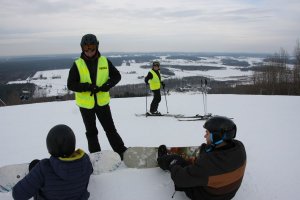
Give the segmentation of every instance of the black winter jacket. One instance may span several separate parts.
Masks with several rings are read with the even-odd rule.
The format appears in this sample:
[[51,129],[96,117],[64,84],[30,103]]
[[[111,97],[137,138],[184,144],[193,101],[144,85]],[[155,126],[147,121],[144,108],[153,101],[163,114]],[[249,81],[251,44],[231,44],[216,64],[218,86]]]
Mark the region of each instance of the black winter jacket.
[[193,200],[223,200],[232,199],[240,186],[242,181],[246,164],[246,154],[244,146],[239,140],[234,140],[222,148],[217,148],[210,152],[205,152],[206,144],[202,144],[200,153],[195,163],[195,164],[184,167],[177,165],[171,168],[171,176],[177,189],[185,192],[187,196]]
[[92,174],[93,170],[91,162],[89,156],[81,150],[76,150],[77,154],[73,154],[74,158],[69,161],[65,161],[55,157],[51,156],[50,159],[43,159],[35,166],[33,168],[28,175],[27,175],[14,186],[12,194],[15,200],[26,200],[34,196],[38,195],[39,199],[52,200],[61,200],[65,199],[74,200],[87,200],[89,197],[89,191],[88,193],[87,188],[89,181],[90,175]]
[[[76,92],[84,92],[89,90],[88,85],[83,83],[80,83],[80,76],[75,62],[74,62],[69,72],[69,74],[67,84],[68,89],[73,91]],[[84,60],[89,70],[91,78],[92,84],[96,85],[96,81],[97,69],[98,59],[101,55],[99,51],[93,58],[87,58],[82,52],[80,57]],[[109,59],[107,59],[109,67],[109,78],[107,82],[108,85],[109,83],[110,88],[114,87],[121,79],[121,76],[119,72]]]
[[[147,85],[148,83],[148,81],[153,78],[153,76],[151,72],[149,71],[147,75],[144,80]],[[160,72],[153,69],[154,72],[156,73],[160,80],[161,80],[161,77]]]

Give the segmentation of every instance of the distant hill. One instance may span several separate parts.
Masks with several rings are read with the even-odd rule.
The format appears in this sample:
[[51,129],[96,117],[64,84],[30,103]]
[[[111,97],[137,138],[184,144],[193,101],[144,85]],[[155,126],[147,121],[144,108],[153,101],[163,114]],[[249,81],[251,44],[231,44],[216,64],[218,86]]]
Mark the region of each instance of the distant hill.
[[[9,81],[14,81],[20,79],[24,80],[30,76],[34,75],[38,71],[50,70],[61,69],[67,69],[71,67],[74,61],[80,54],[69,54],[65,55],[57,55],[35,56],[13,57],[0,57],[0,84],[3,84]],[[105,55],[115,66],[119,66],[125,61],[135,60],[137,62],[149,62],[158,58],[160,58],[156,55],[148,54],[138,54],[134,53],[130,54],[124,53],[110,53]]]

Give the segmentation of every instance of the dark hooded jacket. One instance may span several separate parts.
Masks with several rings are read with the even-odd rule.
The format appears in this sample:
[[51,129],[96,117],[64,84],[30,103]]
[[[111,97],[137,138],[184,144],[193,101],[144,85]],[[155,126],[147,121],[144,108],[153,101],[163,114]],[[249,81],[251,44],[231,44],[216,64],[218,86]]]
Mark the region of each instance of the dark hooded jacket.
[[27,175],[14,186],[12,194],[15,200],[25,200],[29,199],[34,196],[38,196],[38,199],[53,200],[67,199],[70,200],[84,200],[88,199],[90,194],[87,190],[88,185],[90,176],[93,171],[92,165],[88,155],[81,150],[77,150],[70,158],[59,158],[51,156],[49,159],[43,159],[32,169],[28,175]]
[[176,165],[171,168],[171,176],[174,182],[176,189],[185,192],[187,196],[193,200],[228,200],[234,197],[241,184],[246,166],[246,154],[244,146],[239,140],[233,140],[223,147],[219,148],[216,148],[212,151],[206,152],[207,145],[203,143],[199,156],[194,164],[183,167]]

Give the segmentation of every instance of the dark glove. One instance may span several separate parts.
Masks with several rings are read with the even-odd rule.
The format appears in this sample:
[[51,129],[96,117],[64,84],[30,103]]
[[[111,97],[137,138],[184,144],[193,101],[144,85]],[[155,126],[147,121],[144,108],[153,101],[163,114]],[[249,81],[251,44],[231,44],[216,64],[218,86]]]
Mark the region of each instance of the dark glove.
[[31,161],[29,165],[29,171],[31,171],[35,165],[36,166],[40,161],[41,160],[36,159],[32,161]]
[[96,85],[92,84],[90,84],[89,91],[91,91],[90,97],[91,96],[92,96],[98,92],[100,91],[96,91],[99,89],[98,88]]
[[101,91],[104,92],[108,92],[110,89],[111,88],[109,84],[106,83],[104,84],[103,85],[99,87],[94,85],[92,85],[91,94],[91,96]]
[[97,88],[98,92],[100,91],[104,92],[108,92],[110,89],[111,88],[109,84],[107,83],[106,83],[101,86]]
[[93,85],[89,83],[81,83],[81,91],[83,92],[92,91]]
[[165,89],[165,83],[163,82],[161,82],[162,88]]
[[157,159],[159,167],[164,170],[171,170],[175,165],[186,166],[186,162],[181,156],[173,154],[169,155],[165,155],[161,157],[160,157]]

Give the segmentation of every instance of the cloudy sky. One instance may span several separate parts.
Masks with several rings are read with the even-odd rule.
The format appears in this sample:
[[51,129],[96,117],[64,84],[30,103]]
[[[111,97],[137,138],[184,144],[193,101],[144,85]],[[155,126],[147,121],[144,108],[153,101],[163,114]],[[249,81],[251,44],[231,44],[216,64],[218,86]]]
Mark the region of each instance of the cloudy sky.
[[283,48],[292,54],[297,41],[300,37],[300,0],[294,0],[169,0],[32,0],[0,0],[0,56],[44,54],[77,53],[81,51],[79,44],[82,36],[87,33],[94,33],[100,39],[100,52],[142,52],[165,51],[188,52],[239,52],[274,53]]

